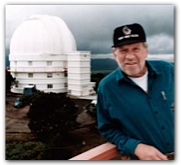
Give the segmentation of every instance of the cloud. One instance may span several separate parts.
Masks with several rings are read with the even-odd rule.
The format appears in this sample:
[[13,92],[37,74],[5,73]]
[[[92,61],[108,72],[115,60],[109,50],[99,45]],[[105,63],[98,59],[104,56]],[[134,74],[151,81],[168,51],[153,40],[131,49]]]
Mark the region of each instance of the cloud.
[[57,16],[63,19],[73,34],[77,43],[78,50],[86,50],[91,51],[92,54],[109,53],[111,52],[113,30],[117,27],[124,24],[137,22],[143,25],[145,29],[148,39],[152,54],[153,53],[173,53],[174,27],[174,5],[6,5],[6,44],[7,48],[13,33],[18,26],[27,18],[35,14],[45,14]]
[[149,50],[150,53],[153,54],[163,54],[168,53],[166,54],[171,54],[175,51],[173,50],[174,48],[174,42],[173,38],[168,35],[164,34],[156,34],[158,35],[154,35],[148,38]]

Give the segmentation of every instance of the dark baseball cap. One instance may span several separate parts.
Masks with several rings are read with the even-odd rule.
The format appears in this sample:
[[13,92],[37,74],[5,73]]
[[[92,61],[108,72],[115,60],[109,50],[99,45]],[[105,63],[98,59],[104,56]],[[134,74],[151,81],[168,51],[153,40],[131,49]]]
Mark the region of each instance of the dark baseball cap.
[[136,23],[132,24],[130,24],[118,27],[114,30],[113,39],[113,43],[115,44],[111,47],[117,47],[122,45],[134,43],[141,42],[146,42],[146,36],[145,32],[143,28],[140,24]]

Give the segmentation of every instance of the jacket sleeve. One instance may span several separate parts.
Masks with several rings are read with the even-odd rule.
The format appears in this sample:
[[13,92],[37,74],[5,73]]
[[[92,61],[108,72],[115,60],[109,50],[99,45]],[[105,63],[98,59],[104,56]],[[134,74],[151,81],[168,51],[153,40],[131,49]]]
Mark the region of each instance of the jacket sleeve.
[[109,110],[109,105],[106,105],[104,98],[101,92],[99,90],[97,93],[97,117],[98,129],[101,135],[107,139],[105,140],[107,140],[113,144],[115,144],[120,152],[121,155],[124,156],[134,155],[134,151],[136,147],[141,141],[131,138],[127,135],[126,135],[120,130],[120,126],[119,125],[119,130],[117,125],[113,119],[111,119],[111,117],[108,108]]

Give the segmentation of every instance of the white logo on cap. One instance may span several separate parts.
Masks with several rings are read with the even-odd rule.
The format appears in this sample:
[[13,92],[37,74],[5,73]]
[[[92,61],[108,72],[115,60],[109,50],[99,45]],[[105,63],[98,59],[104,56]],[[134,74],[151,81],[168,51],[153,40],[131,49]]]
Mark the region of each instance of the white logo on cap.
[[127,35],[131,34],[131,29],[129,29],[126,25],[122,30],[125,35]]

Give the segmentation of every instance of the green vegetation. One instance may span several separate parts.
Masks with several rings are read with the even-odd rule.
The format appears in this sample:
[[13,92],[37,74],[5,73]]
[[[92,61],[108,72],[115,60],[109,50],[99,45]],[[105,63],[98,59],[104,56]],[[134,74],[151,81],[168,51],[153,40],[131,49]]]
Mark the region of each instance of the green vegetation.
[[40,95],[36,95],[36,99],[32,100],[32,104],[28,113],[29,121],[29,125],[28,125],[32,132],[38,135],[45,134],[45,133],[49,135],[51,133],[57,132],[66,133],[70,130],[76,128],[78,125],[77,121],[76,123],[77,111],[78,109],[73,101],[68,97],[64,94],[48,93],[50,94],[44,93],[40,93]]
[[102,74],[107,75],[113,71],[114,70],[97,70],[95,71],[91,71],[92,74]]
[[12,83],[15,82],[15,78],[13,78],[11,74],[9,74],[11,73],[6,70],[5,75],[6,73],[6,93],[10,90]]
[[43,152],[41,151],[45,150],[45,145],[41,142],[26,142],[24,143],[10,143],[6,144],[6,160],[40,160],[42,157]]

